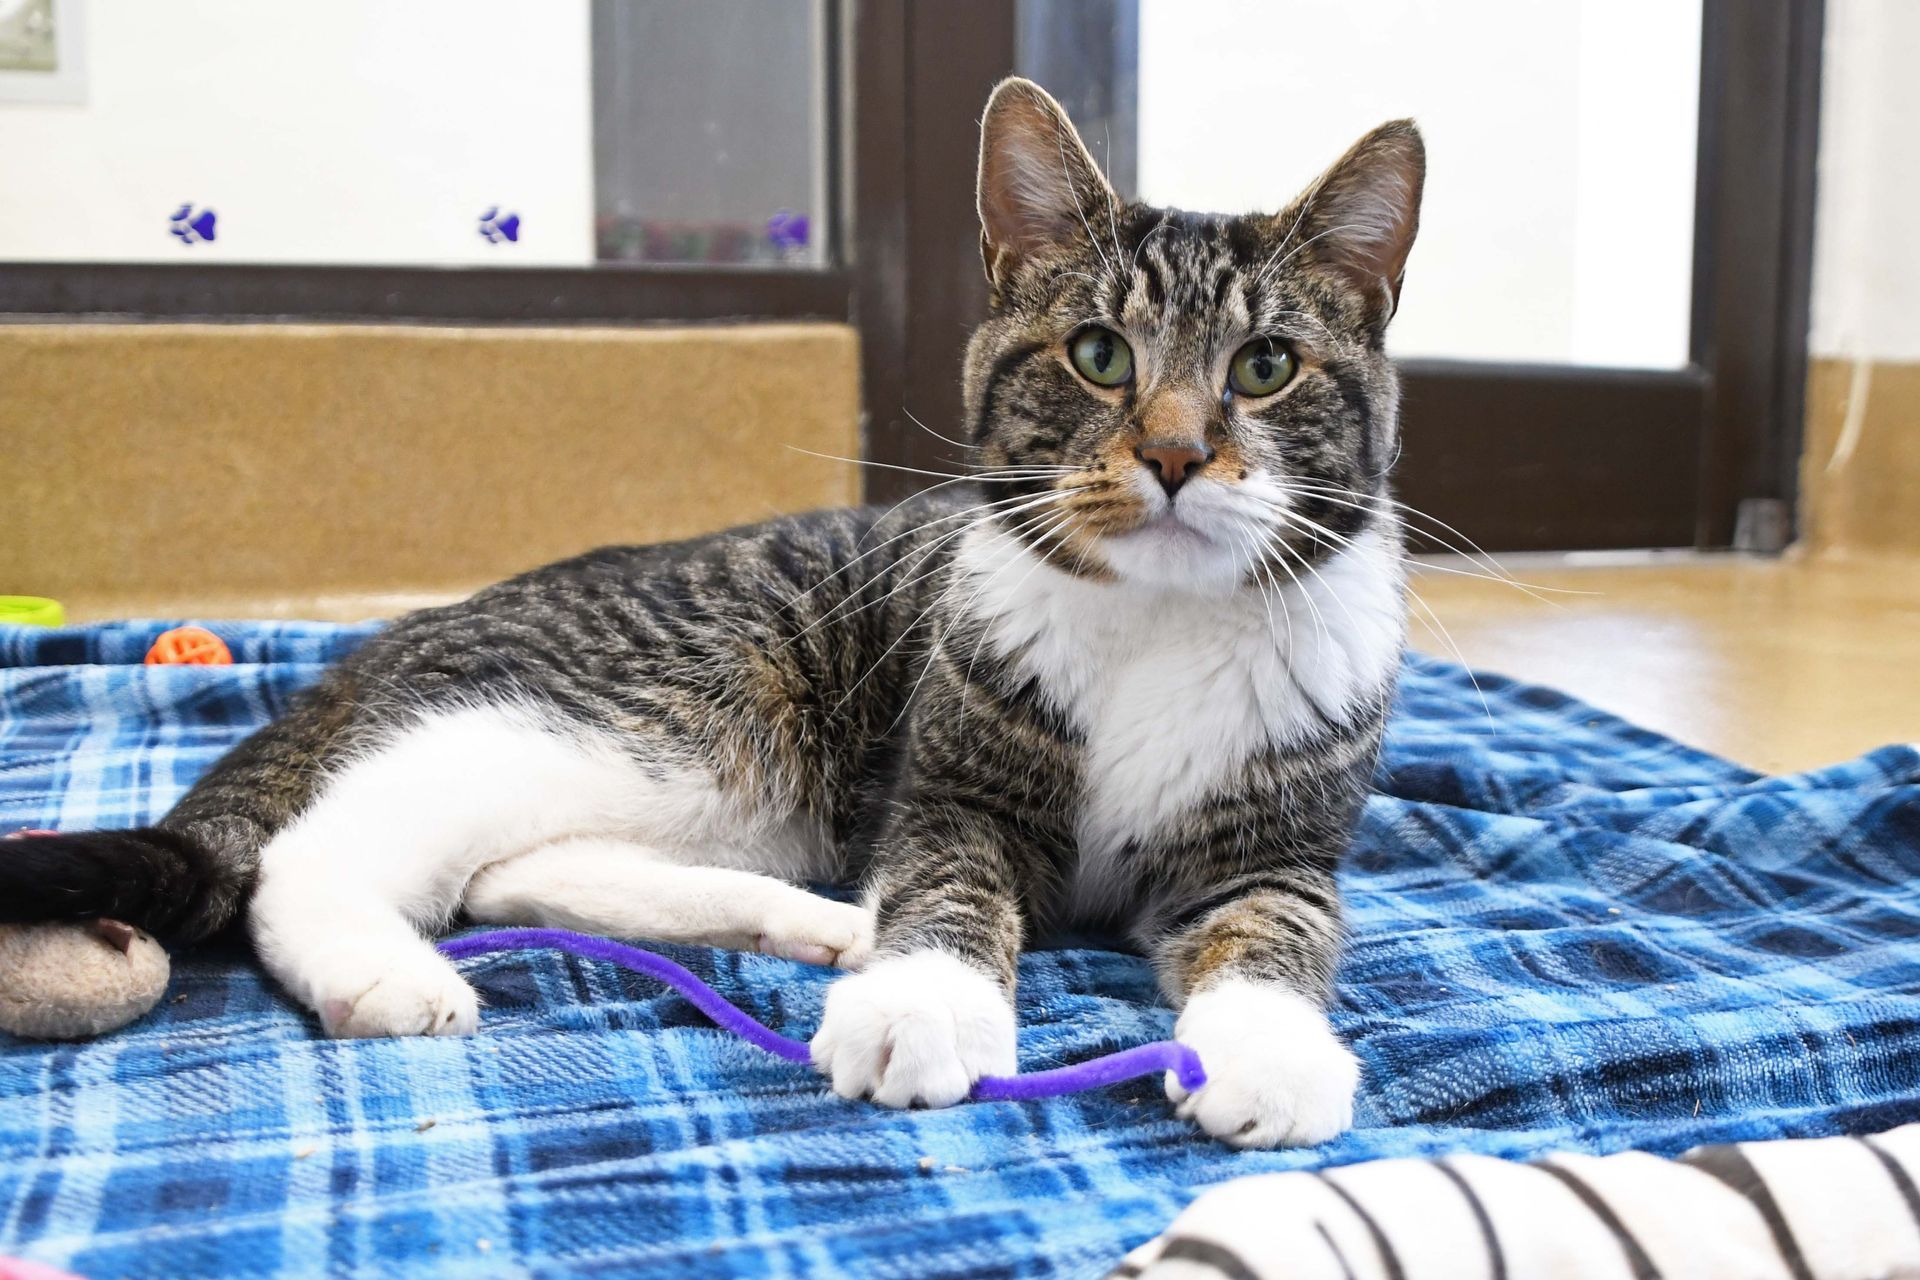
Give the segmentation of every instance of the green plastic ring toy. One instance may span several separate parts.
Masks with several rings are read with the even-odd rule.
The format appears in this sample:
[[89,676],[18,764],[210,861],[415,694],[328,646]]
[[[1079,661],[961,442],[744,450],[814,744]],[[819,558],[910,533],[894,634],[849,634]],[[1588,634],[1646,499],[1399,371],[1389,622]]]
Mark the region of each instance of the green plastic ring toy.
[[47,598],[24,596],[0,595],[0,624],[13,624],[55,627],[63,625],[65,621],[64,607],[57,601]]

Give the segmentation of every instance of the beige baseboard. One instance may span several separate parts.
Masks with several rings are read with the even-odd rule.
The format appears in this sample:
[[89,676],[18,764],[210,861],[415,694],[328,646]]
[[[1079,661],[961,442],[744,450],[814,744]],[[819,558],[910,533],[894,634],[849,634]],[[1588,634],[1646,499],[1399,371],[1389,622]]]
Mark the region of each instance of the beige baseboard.
[[76,619],[150,612],[237,616],[395,611],[601,544],[676,538],[786,512],[856,500],[858,468],[796,451],[859,456],[859,344],[850,327],[827,324],[545,329],[376,326],[59,324],[0,326],[0,592],[56,597]]
[[1855,556],[1912,556],[1920,553],[1920,364],[1818,358],[1812,362],[1808,386],[1805,445],[1802,462],[1802,523],[1805,545],[1816,554]]

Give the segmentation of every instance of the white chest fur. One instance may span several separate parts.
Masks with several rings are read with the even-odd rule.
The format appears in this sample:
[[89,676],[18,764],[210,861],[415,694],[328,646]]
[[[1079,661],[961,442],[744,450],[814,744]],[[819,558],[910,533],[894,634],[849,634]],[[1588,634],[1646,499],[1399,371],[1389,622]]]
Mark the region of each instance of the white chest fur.
[[1089,582],[1058,571],[1005,538],[976,533],[961,548],[957,564],[977,581],[970,608],[991,621],[988,641],[1002,657],[1011,657],[1086,737],[1086,767],[1077,823],[1081,860],[1074,897],[1090,907],[1102,896],[1103,868],[1128,842],[1149,840],[1183,812],[1233,781],[1250,756],[1266,747],[1298,741],[1379,688],[1391,675],[1404,635],[1400,556],[1390,539],[1376,532],[1363,535],[1301,585],[1290,584],[1269,598],[1252,589],[1198,595],[1121,582]]

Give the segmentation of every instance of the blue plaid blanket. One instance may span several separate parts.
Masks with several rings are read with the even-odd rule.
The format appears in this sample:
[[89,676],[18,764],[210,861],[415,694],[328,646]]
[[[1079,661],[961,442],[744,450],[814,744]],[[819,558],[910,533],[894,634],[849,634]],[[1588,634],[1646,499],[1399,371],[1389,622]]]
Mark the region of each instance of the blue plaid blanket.
[[[1548,691],[1413,657],[1383,766],[1344,880],[1354,931],[1335,1018],[1366,1064],[1356,1129],[1319,1150],[1235,1154],[1173,1119],[1151,1081],[1054,1101],[897,1113],[832,1098],[809,1073],[713,1031],[685,1002],[626,972],[557,954],[521,953],[466,963],[486,1002],[482,1035],[464,1040],[329,1042],[233,948],[182,958],[160,1008],[122,1033],[79,1047],[0,1041],[0,1249],[100,1277],[217,1275],[1088,1276],[1101,1274],[1207,1185],[1235,1175],[1400,1155],[1469,1151],[1525,1157],[1553,1148],[1675,1151],[1696,1142],[1878,1130],[1920,1118],[1920,754],[1900,746],[1798,777],[1761,777]],[[254,623],[222,626],[239,664],[225,669],[137,666],[159,623],[48,631],[0,628],[0,827],[126,825],[152,819],[221,752],[366,633],[351,628]],[[1170,1033],[1145,962],[1090,943],[1026,956],[1020,990],[1023,1068],[1070,1062]],[[805,1035],[816,1023],[829,973],[756,955],[668,950],[770,1026]]]

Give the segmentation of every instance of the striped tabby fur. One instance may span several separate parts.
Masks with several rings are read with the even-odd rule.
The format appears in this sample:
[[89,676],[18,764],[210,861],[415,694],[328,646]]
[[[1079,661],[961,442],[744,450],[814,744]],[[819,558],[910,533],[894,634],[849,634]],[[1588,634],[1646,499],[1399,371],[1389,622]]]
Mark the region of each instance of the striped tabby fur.
[[[831,990],[815,1057],[837,1090],[895,1105],[952,1103],[981,1074],[1012,1069],[1015,956],[1026,941],[1059,926],[1106,925],[1147,950],[1214,1080],[1179,1106],[1212,1133],[1248,1145],[1319,1141],[1347,1125],[1357,1068],[1322,1016],[1342,937],[1334,874],[1373,769],[1402,643],[1401,542],[1385,489],[1396,446],[1397,385],[1382,348],[1416,223],[1424,158],[1407,122],[1378,128],[1281,213],[1222,217],[1146,207],[1115,198],[1057,105],[1033,84],[1012,79],[995,91],[984,124],[979,198],[993,309],[967,349],[968,479],[895,508],[817,512],[671,545],[601,549],[396,622],[204,777],[155,830],[38,840],[0,867],[4,920],[111,914],[188,943],[248,913],[263,961],[338,1034],[458,1033],[475,1025],[473,995],[420,938],[455,915],[737,945],[867,968]],[[1075,344],[1093,324],[1125,339],[1133,376],[1108,384],[1076,365]],[[767,877],[861,883],[862,909],[817,899]],[[1249,387],[1235,360],[1250,342],[1291,379]]]

